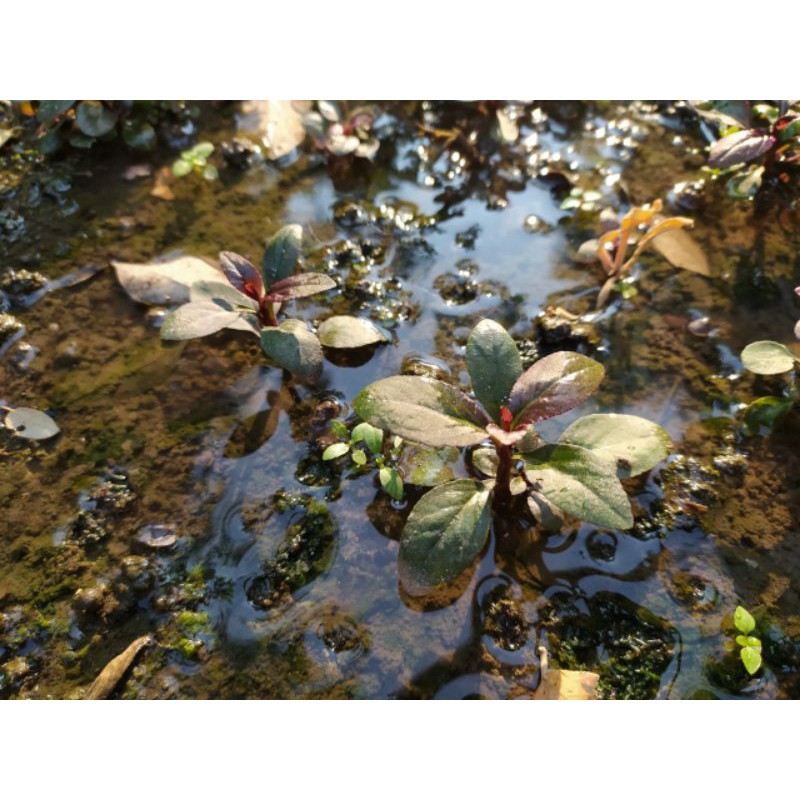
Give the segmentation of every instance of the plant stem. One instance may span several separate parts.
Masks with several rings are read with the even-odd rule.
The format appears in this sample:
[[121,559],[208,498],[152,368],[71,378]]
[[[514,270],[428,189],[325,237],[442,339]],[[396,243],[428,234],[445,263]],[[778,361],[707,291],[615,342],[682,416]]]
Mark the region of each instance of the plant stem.
[[513,459],[511,446],[496,444],[496,451],[498,458],[498,465],[496,477],[496,483],[494,491],[494,504],[496,508],[505,507],[510,501],[511,497],[510,484]]

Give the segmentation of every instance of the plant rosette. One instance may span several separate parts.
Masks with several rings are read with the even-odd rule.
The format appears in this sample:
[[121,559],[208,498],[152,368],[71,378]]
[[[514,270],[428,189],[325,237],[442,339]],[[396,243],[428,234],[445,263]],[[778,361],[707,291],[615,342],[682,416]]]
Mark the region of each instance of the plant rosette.
[[472,464],[486,479],[463,478],[442,483],[423,496],[409,515],[400,543],[399,562],[401,578],[408,589],[423,592],[456,578],[471,566],[488,540],[493,511],[508,514],[513,496],[524,496],[530,513],[543,528],[553,528],[566,515],[603,527],[626,530],[634,525],[630,504],[619,478],[635,476],[652,468],[667,455],[671,442],[665,431],[649,420],[627,414],[593,414],[574,421],[554,444],[547,444],[537,433],[535,424],[574,409],[594,393],[604,377],[603,365],[575,352],[560,352],[544,357],[524,372],[516,343],[500,324],[485,319],[472,330],[466,348],[466,360],[473,391],[472,396],[447,383],[426,377],[396,376],[370,383],[353,401],[353,409],[368,423],[413,442],[436,448],[472,448]]
[[190,300],[166,317],[161,329],[161,338],[167,340],[184,340],[206,336],[230,327],[245,330],[259,336],[264,353],[279,366],[302,378],[313,380],[320,376],[323,360],[323,347],[352,349],[388,341],[386,336],[368,320],[344,315],[329,318],[320,325],[319,338],[301,319],[283,318],[283,310],[288,302],[320,293],[337,287],[333,279],[321,273],[294,273],[302,243],[302,227],[289,224],[277,232],[268,242],[260,270],[246,258],[233,252],[221,252],[220,257],[221,270],[228,282],[203,280],[193,283],[190,288]]

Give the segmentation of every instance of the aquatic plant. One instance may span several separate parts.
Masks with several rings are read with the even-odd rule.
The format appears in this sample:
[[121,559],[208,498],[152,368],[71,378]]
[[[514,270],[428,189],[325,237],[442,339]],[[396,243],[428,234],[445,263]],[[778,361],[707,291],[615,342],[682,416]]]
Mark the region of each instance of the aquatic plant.
[[209,335],[226,328],[245,330],[259,336],[265,354],[283,368],[299,376],[312,379],[320,373],[323,359],[322,346],[349,349],[362,347],[386,341],[386,337],[369,321],[345,315],[331,317],[320,325],[320,339],[309,330],[305,322],[291,318],[279,319],[287,302],[335,288],[336,284],[329,276],[319,273],[293,273],[299,256],[302,240],[302,228],[298,225],[289,225],[282,228],[268,241],[260,270],[246,258],[233,252],[221,252],[220,257],[221,268],[228,283],[214,280],[198,280],[190,286],[190,300],[166,317],[161,329],[161,338],[167,340],[185,340]]
[[394,436],[390,444],[384,444],[384,432],[366,422],[359,423],[350,432],[340,420],[333,420],[330,424],[331,430],[340,439],[327,447],[321,456],[324,461],[337,459],[349,453],[352,461],[358,471],[377,467],[381,485],[388,495],[400,502],[403,498],[403,479],[396,466],[403,444],[401,436]]
[[538,434],[534,424],[562,414],[584,402],[596,391],[606,372],[600,363],[574,352],[558,352],[545,357],[523,372],[520,354],[511,336],[498,323],[484,319],[470,332],[465,355],[473,392],[472,396],[443,381],[417,376],[397,376],[375,381],[359,393],[352,406],[363,420],[411,441],[435,447],[478,448],[471,451],[471,466],[486,479],[464,478],[443,483],[425,494],[409,515],[400,544],[400,565],[407,584],[429,587],[455,579],[470,566],[487,542],[493,511],[506,518],[517,510],[515,496],[524,497],[531,515],[545,528],[557,526],[564,514],[604,527],[626,529],[634,525],[630,504],[620,480],[647,471],[667,455],[671,440],[657,424],[639,417],[621,414],[593,414],[577,420],[564,431],[556,444],[547,444]]
[[734,639],[740,649],[739,653],[742,663],[749,674],[753,675],[759,670],[762,664],[762,644],[759,638],[751,635],[756,627],[756,623],[752,615],[742,606],[737,606],[733,619],[737,634]]
[[[766,376],[787,374],[787,396],[767,396],[759,398],[748,405],[744,414],[745,428],[750,432],[756,432],[763,426],[770,432],[783,417],[800,399],[800,390],[795,379],[794,371],[800,360],[790,349],[781,343],[769,340],[762,340],[746,345],[741,354],[741,360],[746,369],[758,375]],[[794,327],[795,336],[800,340],[800,320]],[[794,290],[800,297],[800,286]]]
[[352,155],[371,160],[378,151],[380,143],[373,131],[375,113],[371,108],[362,106],[349,110],[346,104],[321,100],[316,102],[316,110],[308,112],[303,118],[303,126],[312,138],[318,149],[334,157],[340,157]]
[[734,109],[729,109],[729,104],[722,104],[727,111],[734,110],[733,114],[720,110],[714,102],[698,105],[697,112],[716,125],[720,132],[720,138],[711,145],[709,152],[708,167],[719,174],[728,175],[727,190],[731,197],[748,199],[755,196],[768,176],[777,175],[784,184],[790,180],[786,170],[800,161],[800,112],[789,107],[788,100],[777,103],[761,103],[752,106],[749,102],[736,103]]
[[[661,200],[657,199],[652,203],[639,207],[635,206],[623,216],[619,227],[608,231],[597,240],[591,240],[583,245],[581,249],[600,261],[606,272],[607,278],[597,298],[597,308],[601,308],[608,302],[611,292],[621,287],[620,282],[651,241],[661,234],[694,225],[693,219],[682,217],[663,218],[659,216],[663,206]],[[632,254],[628,255],[630,247],[635,244]]]
[[78,100],[43,100],[39,101],[19,101],[14,104],[15,111],[23,123],[30,121],[34,126],[32,135],[39,150],[46,154],[55,153],[66,145],[81,149],[91,148],[97,141],[109,141],[119,137],[131,150],[150,151],[155,148],[160,134],[171,140],[175,128],[185,129],[199,113],[197,107],[182,101]]
[[201,142],[182,152],[172,165],[172,173],[177,177],[182,177],[194,172],[209,180],[216,180],[218,176],[218,171],[216,167],[208,163],[208,159],[214,151],[214,145],[209,142]]

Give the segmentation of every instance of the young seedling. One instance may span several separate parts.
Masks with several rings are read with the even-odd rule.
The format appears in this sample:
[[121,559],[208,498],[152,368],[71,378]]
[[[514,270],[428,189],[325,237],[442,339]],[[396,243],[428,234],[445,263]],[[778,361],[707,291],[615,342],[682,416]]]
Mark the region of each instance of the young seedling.
[[221,252],[220,265],[227,281],[198,281],[190,287],[190,302],[183,305],[166,317],[161,329],[161,338],[168,340],[183,340],[205,336],[229,327],[249,331],[259,336],[265,354],[283,368],[301,377],[312,379],[317,377],[322,368],[323,354],[322,346],[334,348],[355,348],[387,341],[385,336],[369,321],[344,315],[332,317],[321,324],[319,338],[299,319],[280,319],[284,307],[289,301],[309,296],[334,288],[337,284],[329,276],[318,273],[293,274],[302,245],[302,228],[298,225],[288,225],[281,229],[268,241],[260,272],[247,258],[232,252]]
[[472,465],[485,479],[466,478],[445,482],[425,494],[409,515],[400,543],[400,568],[405,584],[429,588],[456,578],[470,566],[487,541],[493,511],[505,517],[516,511],[514,495],[524,495],[531,515],[546,528],[564,514],[604,527],[626,529],[634,525],[631,507],[620,480],[649,470],[667,455],[671,439],[658,425],[639,417],[621,414],[592,414],[569,425],[556,444],[546,444],[536,432],[535,423],[565,413],[588,399],[601,383],[605,369],[594,360],[573,352],[557,352],[542,359],[524,372],[515,342],[500,324],[485,319],[472,330],[466,348],[467,369],[472,382],[473,396],[443,381],[414,376],[397,376],[377,381],[360,392],[352,405],[362,419],[411,441],[434,447],[479,448],[471,452]]
[[380,484],[388,495],[397,501],[403,500],[403,480],[396,466],[403,444],[401,437],[395,436],[387,449],[384,444],[384,434],[382,430],[364,422],[356,425],[350,433],[342,422],[335,420],[331,422],[331,430],[341,440],[328,446],[323,453],[322,459],[326,461],[340,458],[349,453],[352,461],[358,471],[369,469],[373,466],[378,467]]
[[762,644],[760,639],[751,635],[757,626],[753,617],[743,606],[737,606],[734,615],[734,624],[738,633],[735,638],[735,642],[740,648],[740,658],[749,675],[754,675],[760,668],[762,664]]
[[800,114],[795,108],[790,109],[786,100],[778,105],[763,103],[752,106],[748,103],[743,103],[735,116],[710,108],[697,107],[697,111],[719,128],[720,138],[712,144],[709,152],[708,167],[716,173],[730,175],[726,188],[730,196],[742,199],[752,199],[762,187],[765,178],[772,174],[782,175],[783,182],[790,180],[785,170],[800,161]]
[[314,141],[318,149],[334,157],[354,156],[372,160],[379,149],[379,141],[372,131],[375,115],[371,108],[358,107],[350,111],[333,101],[317,101],[317,110],[307,113],[303,120],[303,125]]
[[[606,272],[607,278],[597,299],[597,309],[605,307],[612,291],[618,288],[622,280],[650,242],[658,236],[664,233],[693,225],[693,220],[682,217],[663,218],[659,216],[663,206],[661,200],[657,200],[650,204],[639,207],[634,207],[623,217],[619,227],[606,232],[600,239],[585,243],[581,250],[588,249],[592,255],[600,261]],[[630,247],[635,244],[633,251],[629,256]]]
[[180,156],[172,165],[172,173],[177,177],[183,177],[193,172],[199,174],[207,180],[212,181],[218,179],[218,169],[207,162],[214,150],[214,145],[209,142],[200,142],[191,148],[182,152]]
[[[775,341],[765,340],[752,343],[745,347],[741,354],[742,363],[747,370],[756,374],[765,376],[787,374],[787,396],[768,396],[759,398],[747,406],[744,415],[744,423],[747,430],[756,431],[764,427],[770,432],[789,410],[800,401],[800,389],[796,380],[795,371],[800,360],[788,347]],[[800,321],[794,328],[795,336],[800,340]],[[800,297],[800,286],[795,291]]]

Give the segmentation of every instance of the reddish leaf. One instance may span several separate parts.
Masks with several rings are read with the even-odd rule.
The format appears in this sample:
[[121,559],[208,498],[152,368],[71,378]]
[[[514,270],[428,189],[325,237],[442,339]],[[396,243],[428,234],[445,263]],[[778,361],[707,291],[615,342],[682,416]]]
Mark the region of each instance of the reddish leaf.
[[774,136],[753,130],[744,130],[726,136],[714,143],[710,149],[709,160],[709,166],[720,169],[724,169],[735,165],[752,161],[765,153],[774,145],[776,140]]
[[256,300],[260,300],[264,293],[264,285],[260,272],[251,262],[242,256],[230,251],[220,253],[220,264],[225,275],[232,286],[241,292]]
[[302,273],[297,275],[290,276],[271,286],[266,299],[272,302],[283,302],[312,295],[335,287],[336,283],[328,276],[317,273]]

